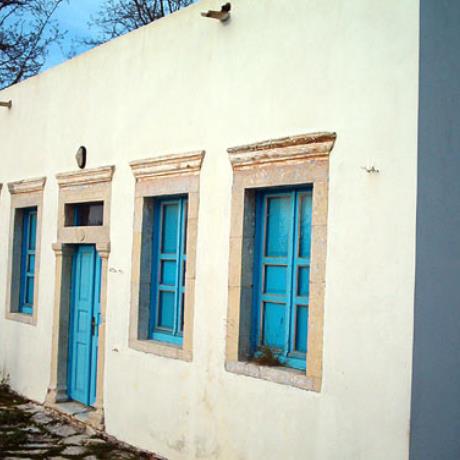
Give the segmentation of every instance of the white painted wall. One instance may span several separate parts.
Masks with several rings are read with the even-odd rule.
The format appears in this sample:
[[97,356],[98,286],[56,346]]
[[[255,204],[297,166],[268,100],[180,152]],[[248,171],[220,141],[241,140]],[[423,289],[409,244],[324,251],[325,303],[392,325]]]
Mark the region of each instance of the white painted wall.
[[[0,365],[16,390],[36,400],[43,400],[48,386],[54,287],[54,255],[50,244],[56,240],[57,202],[56,173],[75,169],[74,154],[81,143],[89,149],[88,167],[115,164],[112,209],[112,250],[108,265],[123,271],[109,274],[105,394],[107,431],[118,438],[173,459],[207,458],[232,459],[406,459],[408,452],[415,234],[417,85],[418,59],[418,0],[327,0],[233,0],[232,21],[225,25],[200,17],[199,11],[220,6],[220,2],[207,0],[0,93],[0,99],[13,98],[13,110],[0,110],[0,183],[46,174],[38,325],[34,327],[0,319]],[[225,148],[243,143],[318,130],[339,133],[331,158],[331,173],[325,320],[323,391],[319,394],[233,374],[224,371],[231,171]],[[207,152],[201,176],[193,363],[187,363],[146,354],[128,349],[128,333],[134,180],[127,162],[131,160],[204,148]],[[10,199],[5,185],[0,197],[0,306],[5,306],[7,242]],[[372,159],[382,173],[368,176],[360,167]]]

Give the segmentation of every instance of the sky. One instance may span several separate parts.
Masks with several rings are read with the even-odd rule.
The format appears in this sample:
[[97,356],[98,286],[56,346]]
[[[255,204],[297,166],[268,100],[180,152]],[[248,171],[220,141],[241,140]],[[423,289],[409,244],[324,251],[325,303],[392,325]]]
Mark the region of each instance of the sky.
[[85,51],[85,47],[75,43],[75,38],[91,35],[91,32],[87,25],[91,15],[95,15],[100,7],[104,2],[104,0],[67,0],[59,7],[54,16],[54,19],[59,22],[62,30],[67,30],[65,38],[61,45],[55,45],[50,48],[45,64],[42,69],[42,71],[61,63],[68,59],[68,54],[74,45],[77,54]]

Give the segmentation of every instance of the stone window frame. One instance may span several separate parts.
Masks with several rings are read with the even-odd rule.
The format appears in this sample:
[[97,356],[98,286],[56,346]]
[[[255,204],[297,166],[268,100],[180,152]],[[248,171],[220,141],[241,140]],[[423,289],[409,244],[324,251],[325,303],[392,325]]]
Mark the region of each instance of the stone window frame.
[[[8,259],[6,298],[6,308],[5,315],[6,319],[16,321],[35,326],[38,320],[39,300],[40,267],[41,249],[42,223],[43,195],[46,182],[46,177],[38,177],[40,178],[26,179],[8,183],[8,188],[11,196]],[[22,232],[22,219],[17,218],[18,209],[37,207],[37,214],[35,266],[34,295],[34,300],[32,314],[23,313],[19,311],[19,278],[16,273],[18,261],[21,256],[21,243],[18,234]]]
[[[67,382],[68,354],[68,336],[70,312],[70,295],[72,260],[75,244],[94,244],[102,261],[101,272],[101,290],[100,307],[101,322],[99,327],[98,355],[96,385],[96,400],[87,422],[98,429],[104,429],[104,375],[106,348],[107,283],[108,279],[108,261],[110,253],[110,215],[112,182],[115,166],[104,166],[96,168],[60,173],[56,177],[59,188],[57,242],[52,245],[56,260],[55,271],[55,294],[53,316],[50,376],[45,404],[60,411],[59,403],[68,401]],[[66,226],[66,205],[78,203],[94,202],[100,201],[104,202],[103,221],[103,226]]]
[[[302,389],[320,392],[322,380],[323,330],[327,232],[328,191],[329,177],[329,156],[336,139],[336,133],[322,132],[275,139],[227,149],[233,172],[229,265],[227,330],[225,367],[228,372],[288,385]],[[256,190],[273,187],[311,185],[313,192],[310,281],[310,298],[308,328],[308,343],[306,372],[286,367],[272,367],[260,365],[250,361],[250,346],[251,314],[253,306],[253,264],[254,254],[255,200]]]
[[[148,159],[134,161],[130,163],[135,180],[135,194],[131,281],[131,297],[129,335],[129,347],[135,350],[160,356],[190,362],[193,357],[193,330],[195,291],[196,249],[198,225],[200,173],[205,151],[201,150],[187,153],[166,155]],[[169,195],[188,195],[187,236],[187,266],[185,276],[184,328],[182,346],[166,343],[149,339],[147,325],[150,312],[151,262],[151,220],[145,219],[146,199],[160,198]],[[140,269],[144,265],[146,269]]]

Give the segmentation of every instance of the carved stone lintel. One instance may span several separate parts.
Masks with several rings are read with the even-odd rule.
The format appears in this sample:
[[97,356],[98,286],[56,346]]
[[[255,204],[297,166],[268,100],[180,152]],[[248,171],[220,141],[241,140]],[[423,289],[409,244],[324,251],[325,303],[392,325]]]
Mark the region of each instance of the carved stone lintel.
[[84,186],[86,185],[99,183],[110,182],[112,179],[115,168],[115,166],[104,166],[106,167],[101,167],[77,171],[61,173],[57,174],[56,177],[58,184],[60,188]]
[[306,134],[265,141],[234,147],[227,149],[232,166],[234,170],[247,168],[274,162],[289,162],[310,159],[326,159],[329,155],[334,145],[336,137],[335,133],[318,133]]
[[8,183],[8,188],[11,194],[30,193],[43,191],[46,181],[46,177],[39,177],[41,178],[26,179],[19,181],[12,182]]
[[200,171],[205,152],[203,151],[188,152],[190,153],[168,155],[147,159],[134,161],[130,163],[131,169],[137,181],[147,179],[152,177],[191,174],[196,173]]

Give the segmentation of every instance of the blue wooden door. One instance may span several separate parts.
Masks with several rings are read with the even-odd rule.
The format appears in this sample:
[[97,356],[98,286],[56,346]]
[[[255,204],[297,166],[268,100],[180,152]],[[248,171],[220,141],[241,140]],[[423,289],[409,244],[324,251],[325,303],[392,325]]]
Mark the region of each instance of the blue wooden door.
[[98,351],[98,332],[100,321],[100,293],[101,259],[97,253],[94,245],[78,245],[73,258],[70,315],[69,348],[68,391],[69,397],[86,405],[94,405],[96,394],[97,357]]

